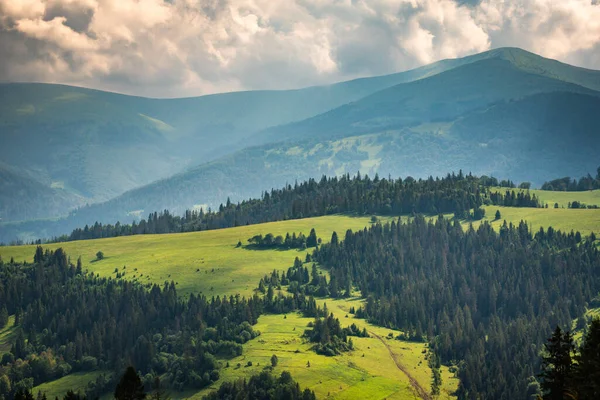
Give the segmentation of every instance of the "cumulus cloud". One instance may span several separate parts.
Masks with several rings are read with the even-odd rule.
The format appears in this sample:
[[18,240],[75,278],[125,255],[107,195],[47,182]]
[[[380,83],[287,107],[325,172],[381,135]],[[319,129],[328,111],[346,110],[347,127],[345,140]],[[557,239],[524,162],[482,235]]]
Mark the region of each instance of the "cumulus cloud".
[[443,0],[62,0],[0,0],[0,80],[60,82],[142,95],[161,97],[195,95],[233,90],[291,88],[332,82],[362,76],[395,72],[446,58],[458,57],[501,46],[518,46],[549,57],[593,68],[600,68],[600,6],[590,0],[491,0],[469,1]]

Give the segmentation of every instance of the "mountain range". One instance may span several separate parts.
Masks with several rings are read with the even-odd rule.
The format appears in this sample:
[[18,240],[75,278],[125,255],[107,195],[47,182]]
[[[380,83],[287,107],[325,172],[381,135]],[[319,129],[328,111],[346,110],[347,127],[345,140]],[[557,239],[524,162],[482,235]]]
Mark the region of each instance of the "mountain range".
[[446,60],[402,73],[297,90],[238,92],[183,99],[149,99],[59,85],[35,84],[0,84],[0,128],[2,144],[0,159],[0,241],[54,236],[89,223],[126,221],[162,208],[178,212],[191,207],[215,207],[228,198],[234,201],[262,195],[262,191],[312,177],[353,173],[422,177],[441,175],[451,170],[530,181],[535,185],[566,174],[578,177],[597,168],[600,163],[600,120],[595,116],[600,107],[600,72],[571,66],[515,48],[503,48],[459,59]]

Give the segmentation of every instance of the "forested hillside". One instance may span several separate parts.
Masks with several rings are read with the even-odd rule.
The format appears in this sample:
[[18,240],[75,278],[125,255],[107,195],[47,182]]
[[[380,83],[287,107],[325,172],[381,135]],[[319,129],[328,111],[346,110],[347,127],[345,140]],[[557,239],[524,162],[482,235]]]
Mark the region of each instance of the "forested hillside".
[[496,178],[467,176],[461,172],[441,178],[415,179],[410,177],[403,179],[380,178],[377,174],[373,179],[359,174],[351,178],[349,174],[339,177],[328,178],[324,175],[318,182],[314,179],[266,192],[258,199],[252,199],[235,204],[229,200],[214,210],[186,210],[181,217],[166,210],[160,213],[155,212],[138,222],[109,224],[96,223],[75,229],[69,234],[56,237],[51,241],[66,241],[92,239],[140,234],[169,233],[209,230],[267,222],[327,215],[339,213],[362,215],[408,215],[416,213],[432,215],[450,213],[459,218],[480,219],[484,216],[471,214],[471,208],[479,212],[482,205],[496,205],[514,207],[542,207],[535,195],[510,189],[503,191],[488,188],[499,183]]
[[526,223],[505,225],[497,232],[486,224],[464,231],[460,224],[440,218],[430,223],[419,217],[413,223],[377,225],[366,231],[346,234],[315,251],[314,259],[330,271],[330,293],[340,296],[347,292],[340,289],[356,285],[367,302],[355,313],[377,324],[413,332],[416,337],[427,335],[444,363],[459,362],[458,374],[460,378],[459,398],[527,398],[529,378],[535,376],[540,367],[539,355],[546,337],[555,325],[570,327],[571,322],[584,312],[586,303],[600,292],[600,253],[592,238],[584,239],[578,234],[558,232],[551,228],[530,233]]

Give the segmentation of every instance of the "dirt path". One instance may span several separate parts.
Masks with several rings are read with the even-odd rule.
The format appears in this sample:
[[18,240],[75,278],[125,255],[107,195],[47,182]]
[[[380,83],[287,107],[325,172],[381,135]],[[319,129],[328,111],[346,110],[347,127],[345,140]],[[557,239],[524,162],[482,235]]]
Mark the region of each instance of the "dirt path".
[[429,394],[408,371],[403,364],[399,361],[397,356],[389,345],[382,337],[372,332],[368,332],[381,341],[387,349],[394,362],[399,370],[405,374],[408,378],[411,385],[417,393],[420,398],[424,400],[432,400],[432,398]]

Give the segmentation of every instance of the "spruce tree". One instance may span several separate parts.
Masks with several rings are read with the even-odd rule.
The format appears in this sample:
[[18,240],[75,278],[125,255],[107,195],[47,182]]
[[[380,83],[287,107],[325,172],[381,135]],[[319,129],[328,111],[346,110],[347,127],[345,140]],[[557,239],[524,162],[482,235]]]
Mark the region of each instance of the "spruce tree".
[[563,333],[561,329],[557,326],[553,334],[545,345],[547,355],[544,356],[542,361],[543,371],[540,375],[543,380],[541,384],[543,395],[543,399],[554,400],[561,400],[569,396],[573,396],[575,391],[573,386],[574,374],[574,366],[572,358],[572,354],[575,348],[570,332]]
[[132,366],[129,366],[121,378],[119,383],[116,387],[114,394],[115,400],[140,400],[145,399],[146,396],[141,380],[136,371]]
[[600,399],[600,319],[597,318],[591,321],[588,331],[584,338],[583,343],[580,349],[580,354],[574,357],[577,363],[575,368],[576,382],[580,400],[593,399]]

